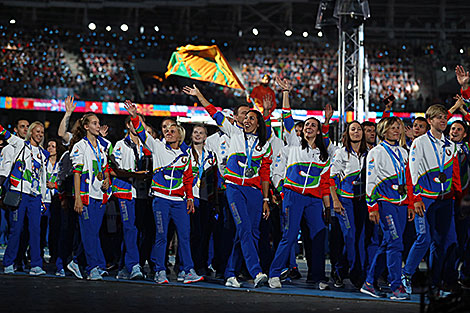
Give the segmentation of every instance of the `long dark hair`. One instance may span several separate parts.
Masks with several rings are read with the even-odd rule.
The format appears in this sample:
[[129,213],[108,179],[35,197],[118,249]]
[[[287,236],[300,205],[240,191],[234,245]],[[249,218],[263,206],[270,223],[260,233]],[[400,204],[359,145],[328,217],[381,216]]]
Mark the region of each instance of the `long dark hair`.
[[320,151],[320,160],[324,162],[328,160],[329,157],[327,149],[324,142],[323,137],[321,133],[321,124],[319,120],[314,117],[311,117],[306,120],[305,119],[304,125],[302,131],[301,143],[302,149],[307,149],[307,150],[311,148],[309,145],[308,141],[305,139],[305,135],[304,131],[305,125],[308,120],[315,120],[318,126],[318,131],[320,131],[320,134],[316,134],[315,140],[315,144],[316,146]]
[[47,143],[51,142],[51,141],[56,143],[56,158],[58,162],[64,153],[65,153],[66,149],[61,142],[62,141],[56,138],[52,138],[47,141]]
[[266,144],[267,140],[267,136],[266,125],[263,116],[259,111],[251,109],[247,114],[251,113],[251,112],[255,113],[256,116],[258,121],[257,125],[258,125],[257,133],[258,137],[258,145],[261,149]]
[[349,132],[351,125],[355,123],[360,126],[363,132],[359,148],[359,155],[361,155],[367,151],[367,146],[364,134],[363,128],[361,124],[361,123],[356,120],[355,120],[349,123],[348,123],[348,124],[343,134],[342,139],[342,143],[348,153],[348,157],[352,150],[351,145],[352,141],[350,137]]
[[90,120],[90,117],[95,116],[96,118],[96,114],[92,113],[86,113],[79,119],[78,124],[73,133],[73,136],[69,147],[70,151],[71,151],[74,145],[86,136],[86,130],[84,126],[89,124]]

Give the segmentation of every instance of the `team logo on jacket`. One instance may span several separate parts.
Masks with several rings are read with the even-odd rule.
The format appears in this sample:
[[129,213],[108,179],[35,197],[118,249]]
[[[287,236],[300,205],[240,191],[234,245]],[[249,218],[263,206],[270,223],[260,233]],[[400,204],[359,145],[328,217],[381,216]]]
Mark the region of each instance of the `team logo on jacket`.
[[79,149],[77,148],[74,152],[73,156],[74,154],[74,157],[78,157],[79,153]]
[[262,146],[261,148],[258,144],[255,148],[256,151],[260,152],[262,150]]
[[447,156],[451,156],[452,152],[450,150],[446,149],[446,152]]
[[181,158],[182,163],[187,163],[188,159],[189,158],[185,156]]
[[121,155],[121,147],[120,147],[114,151],[114,153],[116,157],[120,157]]

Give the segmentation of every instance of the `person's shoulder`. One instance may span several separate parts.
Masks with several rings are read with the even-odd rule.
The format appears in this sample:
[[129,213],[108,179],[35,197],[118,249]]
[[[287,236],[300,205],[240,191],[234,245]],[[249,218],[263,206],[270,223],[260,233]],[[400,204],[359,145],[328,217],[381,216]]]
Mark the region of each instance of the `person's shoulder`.
[[379,144],[375,146],[370,150],[369,149],[368,156],[370,156],[379,154],[384,151],[385,151],[385,148],[381,145],[383,144]]
[[430,142],[430,139],[428,135],[426,134],[424,134],[414,139],[411,146],[412,148],[412,149],[416,147],[416,145],[422,145],[424,143]]

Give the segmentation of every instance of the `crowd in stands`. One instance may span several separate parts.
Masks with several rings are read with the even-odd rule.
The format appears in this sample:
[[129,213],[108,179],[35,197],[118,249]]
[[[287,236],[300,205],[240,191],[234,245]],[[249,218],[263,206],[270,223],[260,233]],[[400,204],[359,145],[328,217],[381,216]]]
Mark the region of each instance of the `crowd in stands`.
[[[240,77],[248,92],[258,85],[264,74],[286,77],[294,83],[292,107],[320,109],[328,103],[337,103],[337,54],[334,44],[307,42],[245,42],[237,46],[198,38],[176,38],[158,33],[130,34],[113,31],[107,32],[91,31],[79,32],[46,27],[33,30],[17,29],[0,25],[0,63],[2,67],[0,74],[0,95],[46,98],[61,98],[73,94],[77,99],[105,101],[120,101],[132,99],[146,103],[168,103],[191,104],[190,100],[179,91],[184,84],[179,78],[164,79],[165,64],[177,47],[187,43],[219,45]],[[423,94],[423,83],[417,73],[417,66],[436,65],[443,60],[445,52],[432,45],[427,45],[421,48],[370,43],[365,45],[370,77],[370,106],[372,110],[381,110],[381,96],[387,91],[393,93],[397,100],[395,110],[416,109],[435,100]],[[231,107],[246,97],[243,92],[212,84],[202,84],[203,91],[223,107]],[[159,61],[161,70],[150,75],[144,72],[138,73],[136,67],[136,59],[150,59]],[[460,54],[453,53],[455,59]],[[460,57],[459,63],[465,64]]]

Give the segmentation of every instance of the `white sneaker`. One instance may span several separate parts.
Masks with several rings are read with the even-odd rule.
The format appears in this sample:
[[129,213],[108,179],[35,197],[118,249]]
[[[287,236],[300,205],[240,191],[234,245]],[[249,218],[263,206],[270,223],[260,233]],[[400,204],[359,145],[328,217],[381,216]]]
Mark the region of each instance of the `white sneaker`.
[[45,275],[46,273],[41,267],[37,266],[32,268],[31,267],[29,274],[29,275],[34,276],[36,276]]
[[280,277],[270,277],[268,281],[269,287],[274,289],[275,288],[282,288],[281,281],[280,282]]
[[66,276],[65,273],[64,269],[63,269],[56,271],[55,275],[59,277],[64,277]]
[[227,287],[240,288],[241,286],[239,282],[237,281],[236,277],[229,277],[226,282],[225,285]]
[[156,283],[161,284],[168,284],[169,282],[166,275],[166,271],[164,270],[162,270],[155,274],[155,279],[154,279]]
[[143,279],[143,275],[141,271],[141,268],[139,264],[135,264],[132,269],[132,271],[130,275],[130,279],[132,280],[137,279]]
[[130,275],[127,269],[125,268],[127,267],[123,267],[120,271],[118,271],[116,278],[116,279],[120,280],[118,279],[124,280],[128,280]]
[[254,280],[254,286],[255,288],[260,286],[264,284],[268,281],[268,278],[266,274],[259,272],[261,273],[258,273]]
[[180,271],[177,276],[177,281],[180,282],[184,282],[185,276],[186,275],[185,271]]
[[202,276],[197,275],[197,274],[194,269],[190,269],[190,271],[185,275],[183,283],[186,284],[198,282],[204,280],[204,277]]
[[13,264],[4,268],[4,274],[14,274],[15,272],[14,266]]
[[329,290],[329,286],[328,283],[324,282],[322,282],[322,281],[318,283],[318,289],[321,290]]
[[76,264],[73,260],[67,264],[67,269],[71,271],[77,279],[83,279],[83,277],[80,271],[80,269],[77,263]]
[[102,276],[100,275],[98,267],[94,267],[90,272],[87,279],[90,280],[95,281],[99,280],[103,280]]

